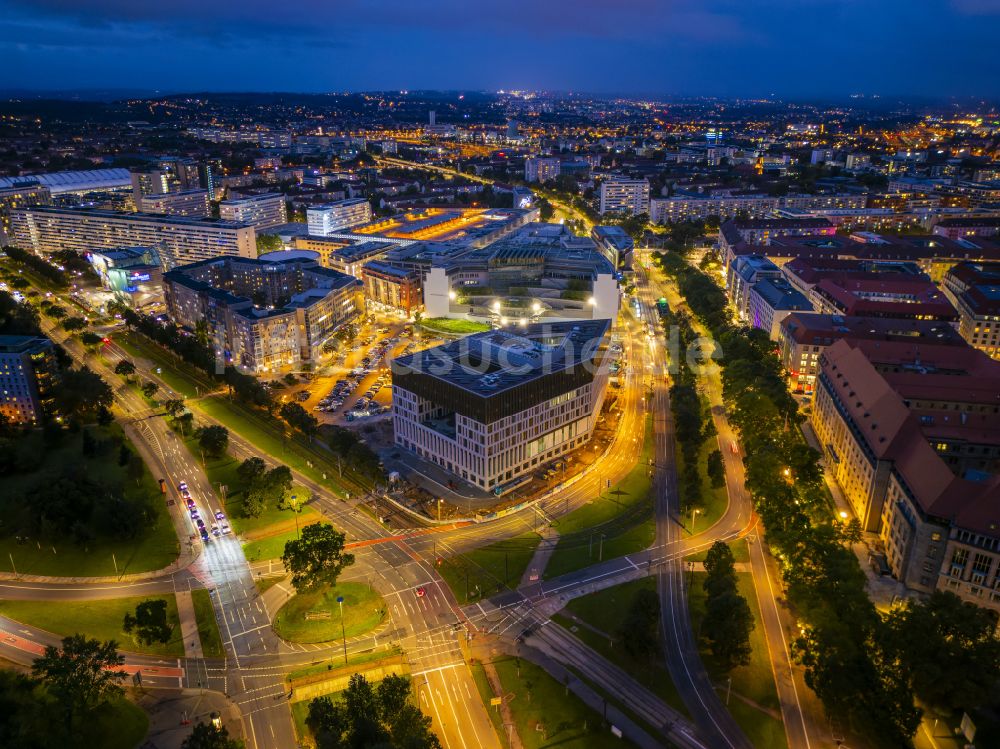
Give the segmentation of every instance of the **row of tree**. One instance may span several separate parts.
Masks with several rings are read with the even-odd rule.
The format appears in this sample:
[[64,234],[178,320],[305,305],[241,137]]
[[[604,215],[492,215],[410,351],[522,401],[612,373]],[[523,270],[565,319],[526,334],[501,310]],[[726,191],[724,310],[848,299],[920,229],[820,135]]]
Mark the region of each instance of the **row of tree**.
[[726,670],[749,663],[751,653],[750,634],[755,625],[752,613],[746,599],[739,593],[733,553],[726,542],[718,541],[707,552],[704,564],[706,576],[702,586],[706,594],[705,617],[701,626],[701,634],[708,642],[717,663]]
[[[783,559],[782,569],[788,599],[802,625],[802,634],[794,643],[795,656],[805,666],[807,682],[822,701],[828,714],[869,738],[875,746],[892,747],[907,746],[919,723],[920,711],[914,704],[915,694],[932,707],[949,709],[954,703],[927,689],[919,675],[929,666],[920,643],[909,640],[920,627],[899,625],[895,618],[881,616],[866,593],[864,572],[846,540],[844,525],[833,520],[822,488],[819,455],[807,445],[798,427],[797,405],[788,392],[775,346],[764,331],[734,327],[730,322],[723,291],[704,273],[692,267],[675,252],[657,256],[664,270],[674,277],[693,312],[712,333],[726,355],[721,359],[724,396],[734,426],[738,429],[746,457],[746,484],[766,529],[768,542]],[[967,619],[975,608],[948,594],[935,594],[949,603],[911,604],[897,615],[904,622],[934,620],[939,635],[927,642],[950,645],[940,649],[936,683],[953,695],[962,695],[967,710],[987,694],[962,687],[994,679],[1000,668],[993,636],[961,637],[955,630],[958,619],[934,615],[939,609],[964,611]]]
[[8,257],[17,263],[28,268],[33,273],[42,278],[52,286],[59,289],[66,289],[69,285],[68,275],[62,270],[41,257],[35,254],[14,246],[8,246],[4,249]]

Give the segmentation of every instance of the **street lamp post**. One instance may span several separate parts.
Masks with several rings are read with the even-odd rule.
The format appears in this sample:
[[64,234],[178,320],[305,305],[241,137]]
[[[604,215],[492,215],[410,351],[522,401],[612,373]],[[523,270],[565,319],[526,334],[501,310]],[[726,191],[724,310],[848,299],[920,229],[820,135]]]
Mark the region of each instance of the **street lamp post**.
[[344,597],[339,595],[336,599],[339,605],[342,630],[342,637],[345,666],[348,664],[348,658],[346,644],[346,632],[344,618],[343,607]]

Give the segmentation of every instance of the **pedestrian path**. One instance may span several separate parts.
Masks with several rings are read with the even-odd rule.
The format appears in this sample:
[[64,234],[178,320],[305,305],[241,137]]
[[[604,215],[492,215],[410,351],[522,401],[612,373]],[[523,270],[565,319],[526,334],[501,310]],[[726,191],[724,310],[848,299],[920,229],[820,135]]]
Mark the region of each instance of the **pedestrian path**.
[[543,577],[546,567],[554,552],[558,542],[559,536],[558,532],[550,527],[545,527],[540,533],[542,540],[537,547],[531,560],[522,576],[519,587],[525,586],[538,581]]
[[191,590],[178,590],[175,595],[178,614],[186,658],[202,658],[204,654],[198,631],[197,621]]

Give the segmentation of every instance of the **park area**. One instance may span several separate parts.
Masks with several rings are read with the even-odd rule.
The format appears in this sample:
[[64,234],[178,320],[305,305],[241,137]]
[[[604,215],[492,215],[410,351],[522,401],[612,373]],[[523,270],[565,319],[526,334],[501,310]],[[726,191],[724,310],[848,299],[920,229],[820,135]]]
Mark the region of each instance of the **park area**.
[[[79,634],[102,641],[114,639],[122,650],[138,653],[168,657],[183,657],[184,649],[175,597],[171,593],[163,596],[134,596],[109,599],[77,600],[61,600],[55,605],[50,601],[16,600],[0,600],[0,614],[9,618],[63,637]],[[161,598],[166,601],[166,622],[171,631],[167,642],[140,643],[123,630],[124,615],[134,612],[137,606],[142,602]]]
[[47,441],[42,431],[27,433],[12,448],[13,470],[4,475],[4,490],[0,495],[0,571],[26,575],[78,577],[117,576],[161,569],[175,561],[180,547],[158,483],[117,425],[90,425],[76,432],[61,431]]

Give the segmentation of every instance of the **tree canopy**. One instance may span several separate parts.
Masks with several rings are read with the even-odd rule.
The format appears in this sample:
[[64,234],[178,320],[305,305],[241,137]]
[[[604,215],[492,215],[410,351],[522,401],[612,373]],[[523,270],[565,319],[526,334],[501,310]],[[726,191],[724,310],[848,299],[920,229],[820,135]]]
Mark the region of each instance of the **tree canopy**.
[[388,675],[376,686],[371,685],[362,674],[354,674],[337,701],[327,697],[319,697],[310,702],[306,723],[316,740],[318,749],[440,749],[440,742],[431,730],[431,719],[423,714],[409,699],[411,686],[408,676]]
[[292,574],[292,584],[298,593],[313,591],[325,586],[333,586],[344,568],[354,564],[354,555],[344,552],[345,535],[326,522],[306,525],[301,532],[301,537],[286,542],[282,559],[285,569]]

